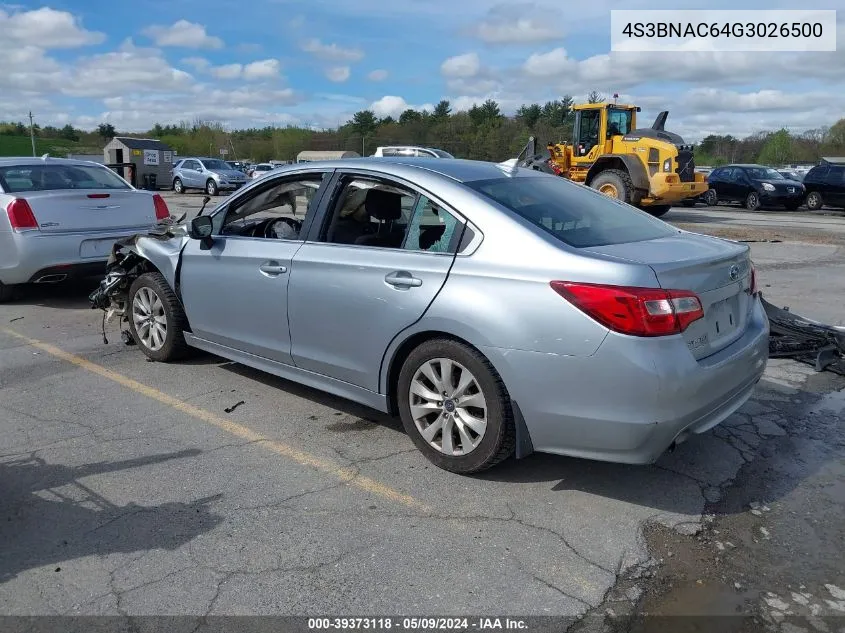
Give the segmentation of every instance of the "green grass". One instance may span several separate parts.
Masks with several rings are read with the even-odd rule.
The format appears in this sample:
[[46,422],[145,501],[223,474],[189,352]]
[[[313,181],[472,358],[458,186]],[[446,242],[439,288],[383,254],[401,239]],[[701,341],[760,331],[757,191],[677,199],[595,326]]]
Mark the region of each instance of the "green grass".
[[[67,153],[98,153],[103,150],[81,146],[78,142],[61,139],[42,139],[36,138],[36,155],[40,156],[46,153],[56,157],[65,157]],[[31,139],[27,136],[12,136],[0,135],[0,156],[32,156]]]

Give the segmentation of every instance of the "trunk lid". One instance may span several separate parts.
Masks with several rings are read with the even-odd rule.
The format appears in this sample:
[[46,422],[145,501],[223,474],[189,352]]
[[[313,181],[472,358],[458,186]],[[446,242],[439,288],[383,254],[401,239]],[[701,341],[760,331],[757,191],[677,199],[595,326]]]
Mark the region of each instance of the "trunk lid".
[[101,190],[74,189],[70,190],[36,191],[19,194],[27,199],[42,233],[48,234],[87,231],[119,231],[130,229],[148,228],[156,224],[155,208],[152,195],[145,192],[134,190]]
[[649,241],[594,247],[585,250],[620,260],[647,265],[653,270],[662,289],[691,290],[699,296],[704,310],[704,318],[692,323],[683,333],[690,351],[697,360],[716,353],[742,336],[748,324],[752,307],[752,298],[748,292],[751,282],[750,248],[746,245],[701,235],[684,233]]

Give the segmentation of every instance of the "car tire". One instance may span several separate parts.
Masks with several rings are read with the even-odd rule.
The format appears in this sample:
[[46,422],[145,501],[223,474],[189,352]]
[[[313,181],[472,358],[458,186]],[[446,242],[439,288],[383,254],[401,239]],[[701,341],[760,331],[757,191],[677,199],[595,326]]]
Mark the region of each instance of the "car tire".
[[7,285],[0,282],[0,303],[8,302],[15,298],[17,291],[16,286],[12,285]]
[[173,184],[173,188],[176,193],[181,194],[185,194],[185,188],[180,178],[175,178]]
[[704,201],[707,206],[717,206],[719,201],[717,192],[713,189],[708,189],[704,194]]
[[209,178],[206,184],[205,190],[208,195],[212,196],[216,196],[218,193],[218,187],[216,183],[213,179]]
[[760,201],[759,194],[755,191],[750,191],[746,197],[744,204],[745,208],[750,211],[755,211],[760,208]]
[[820,193],[816,191],[812,191],[806,196],[805,203],[808,209],[812,211],[818,211],[824,206],[824,202],[822,197]]
[[[510,399],[504,383],[489,361],[475,349],[451,339],[432,339],[415,348],[404,361],[397,380],[397,402],[404,428],[414,443],[427,459],[440,468],[458,474],[476,473],[490,468],[507,458],[515,451],[515,430]],[[449,361],[454,370],[449,379],[451,384],[437,384],[427,376],[441,379],[444,361]],[[437,401],[424,399],[419,393],[426,393],[443,398]],[[456,392],[463,377],[469,382],[464,386],[463,395]],[[436,426],[428,439],[423,435],[423,431]],[[486,425],[480,425],[478,414],[483,411]],[[444,441],[444,424],[449,430],[449,439]],[[472,419],[474,427],[463,423],[467,419]],[[462,397],[465,403],[473,403],[461,406]],[[431,390],[440,386],[436,394]]]
[[591,181],[589,186],[608,196],[629,204],[633,204],[633,198],[635,191],[631,178],[624,170],[610,169],[601,172]]
[[672,209],[671,205],[652,205],[654,206],[645,207],[644,210],[654,217],[662,217]]
[[801,202],[790,202],[788,203],[784,203],[784,207],[789,211],[795,211],[801,206]]
[[[186,357],[189,353],[190,349],[185,340],[184,333],[187,328],[187,320],[180,302],[162,274],[158,272],[151,272],[140,275],[131,285],[128,296],[129,328],[133,339],[144,354],[153,361],[168,362]],[[157,328],[153,321],[164,328]],[[142,329],[145,319],[147,327]]]

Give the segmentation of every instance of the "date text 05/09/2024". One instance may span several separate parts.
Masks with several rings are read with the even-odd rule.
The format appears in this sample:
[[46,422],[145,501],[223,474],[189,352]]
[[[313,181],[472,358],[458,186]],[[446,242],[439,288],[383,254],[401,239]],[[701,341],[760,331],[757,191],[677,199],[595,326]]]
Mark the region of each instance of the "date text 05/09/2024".
[[459,617],[403,617],[399,618],[383,617],[338,617],[330,618],[309,618],[307,625],[309,630],[380,630],[425,631],[449,630],[453,631],[484,630],[494,631],[499,630],[528,630],[528,625],[524,619],[504,617],[475,617],[471,618]]

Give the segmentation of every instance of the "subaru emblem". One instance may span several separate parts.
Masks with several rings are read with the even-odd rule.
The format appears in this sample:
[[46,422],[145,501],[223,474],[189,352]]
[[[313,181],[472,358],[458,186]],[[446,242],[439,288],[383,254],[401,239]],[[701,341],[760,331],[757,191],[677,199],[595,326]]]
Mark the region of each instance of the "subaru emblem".
[[739,277],[739,267],[736,265],[732,265],[730,269],[729,276],[732,281],[736,281]]

